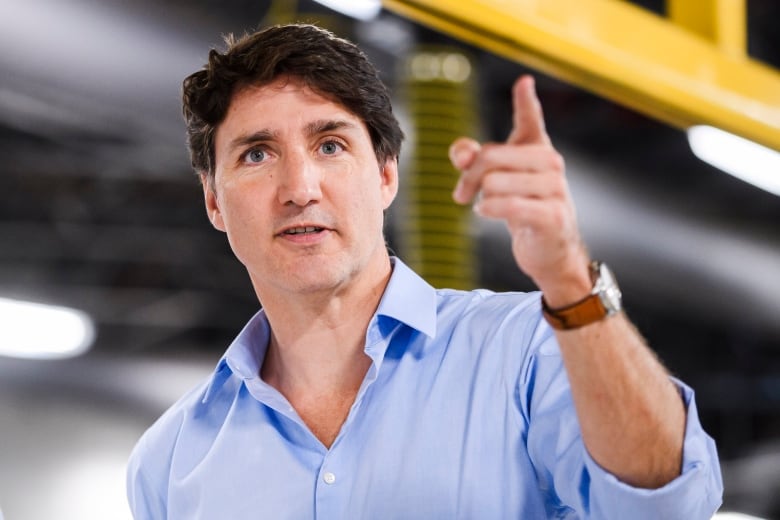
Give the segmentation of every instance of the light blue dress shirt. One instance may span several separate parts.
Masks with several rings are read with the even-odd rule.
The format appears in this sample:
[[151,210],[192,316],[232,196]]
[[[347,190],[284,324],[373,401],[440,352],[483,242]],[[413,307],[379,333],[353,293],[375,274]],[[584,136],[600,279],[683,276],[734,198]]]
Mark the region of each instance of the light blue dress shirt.
[[514,519],[573,518],[680,520],[709,519],[721,502],[722,484],[715,445],[699,425],[692,390],[677,381],[688,412],[682,475],[659,490],[632,489],[599,467],[588,455],[581,438],[565,371],[554,335],[541,318],[540,294],[436,290],[395,258],[392,277],[366,333],[365,352],[373,360],[344,425],[329,450],[316,439],[284,397],[258,377],[269,338],[269,325],[261,310],[232,343],[209,380],[176,403],[140,438],[128,465],[128,499],[136,520],[250,519],[339,520],[378,519]]

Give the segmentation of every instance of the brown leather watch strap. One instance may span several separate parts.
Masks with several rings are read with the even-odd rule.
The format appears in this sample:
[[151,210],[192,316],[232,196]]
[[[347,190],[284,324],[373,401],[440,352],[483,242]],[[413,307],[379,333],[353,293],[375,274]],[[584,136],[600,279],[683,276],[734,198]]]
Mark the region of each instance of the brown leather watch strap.
[[542,307],[543,315],[546,320],[554,329],[561,330],[568,330],[581,327],[595,322],[600,320],[607,316],[608,312],[601,300],[598,294],[591,294],[582,300],[562,308],[556,309],[551,309],[542,296]]

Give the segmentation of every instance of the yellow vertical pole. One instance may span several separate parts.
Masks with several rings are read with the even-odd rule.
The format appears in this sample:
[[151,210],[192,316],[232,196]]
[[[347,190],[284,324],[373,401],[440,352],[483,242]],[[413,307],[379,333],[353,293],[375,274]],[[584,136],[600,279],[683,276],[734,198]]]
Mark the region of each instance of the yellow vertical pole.
[[475,276],[475,255],[471,230],[472,214],[469,208],[455,204],[451,196],[458,175],[448,159],[448,147],[457,136],[473,135],[476,124],[475,93],[471,60],[460,49],[443,46],[418,47],[407,55],[405,64],[403,94],[411,125],[412,149],[408,165],[404,165],[402,203],[399,243],[403,257],[421,276],[434,286],[461,289],[473,289]]
[[278,24],[290,23],[294,22],[298,12],[298,0],[271,0],[268,10],[261,24],[263,26],[268,26]]
[[730,56],[737,58],[745,56],[747,36],[745,0],[667,0],[667,7],[669,19],[675,24],[699,35],[715,44],[721,51]]

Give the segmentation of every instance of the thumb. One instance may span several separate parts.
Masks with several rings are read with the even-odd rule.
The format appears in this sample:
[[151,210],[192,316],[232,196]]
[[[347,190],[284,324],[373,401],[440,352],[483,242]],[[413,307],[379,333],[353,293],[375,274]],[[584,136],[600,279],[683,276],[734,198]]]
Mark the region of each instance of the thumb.
[[464,137],[460,137],[453,142],[449,149],[449,157],[454,167],[459,170],[464,170],[469,168],[475,159],[482,146],[476,140]]
[[481,147],[480,143],[475,140],[468,138],[462,137],[455,140],[449,148],[449,156],[453,166],[462,172],[457,184],[453,192],[453,197],[455,201],[462,204],[467,202],[472,199],[479,189],[481,180],[478,173],[469,170],[474,163],[480,151]]

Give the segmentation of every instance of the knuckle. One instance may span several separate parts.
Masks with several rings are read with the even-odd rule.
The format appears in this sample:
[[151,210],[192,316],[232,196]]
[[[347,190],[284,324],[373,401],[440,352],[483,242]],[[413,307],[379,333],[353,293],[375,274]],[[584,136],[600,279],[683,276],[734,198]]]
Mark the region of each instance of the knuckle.
[[501,192],[502,180],[498,176],[494,175],[485,175],[482,180],[481,189],[485,195],[497,193]]
[[567,226],[569,213],[565,205],[563,204],[554,204],[551,205],[548,217],[551,225],[554,229],[563,229]]
[[509,200],[508,206],[508,210],[511,216],[511,220],[515,222],[520,223],[524,222],[529,218],[528,212],[528,208],[522,199],[518,197],[514,197]]
[[560,153],[553,149],[549,155],[550,167],[554,170],[562,173],[565,169],[565,161],[563,157]]

